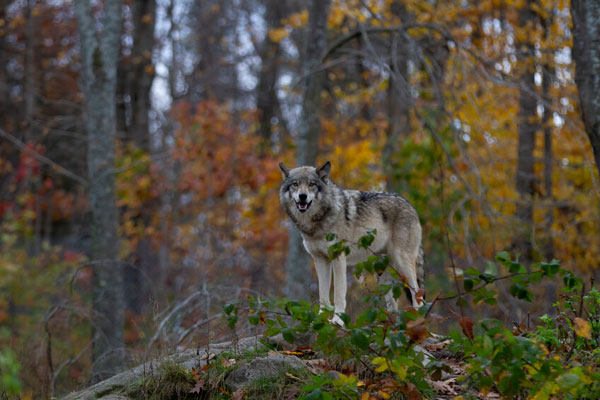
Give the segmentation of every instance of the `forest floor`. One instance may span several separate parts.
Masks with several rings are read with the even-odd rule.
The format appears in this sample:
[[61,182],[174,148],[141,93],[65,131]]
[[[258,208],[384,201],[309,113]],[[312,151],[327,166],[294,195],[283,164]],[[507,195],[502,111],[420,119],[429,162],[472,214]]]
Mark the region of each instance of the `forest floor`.
[[[272,398],[291,399],[308,394],[302,391],[312,376],[330,377],[332,382],[352,376],[357,376],[357,398],[363,400],[386,399],[409,399],[414,400],[423,398],[422,394],[409,384],[399,388],[392,378],[386,378],[385,373],[374,376],[365,363],[347,362],[324,356],[310,347],[311,337],[300,338],[297,343],[289,344],[280,335],[265,339],[257,335],[230,342],[214,344],[207,347],[182,351],[164,358],[150,361],[80,391],[67,395],[63,400],[88,399],[122,400],[129,399],[268,399]],[[456,379],[466,375],[461,356],[447,349],[451,341],[438,338],[427,338],[417,349],[422,351],[429,362],[442,362],[450,368],[439,376],[426,379],[433,390],[435,399],[454,399],[464,394],[464,388]],[[497,393],[470,393],[471,398],[490,399],[501,398]]]

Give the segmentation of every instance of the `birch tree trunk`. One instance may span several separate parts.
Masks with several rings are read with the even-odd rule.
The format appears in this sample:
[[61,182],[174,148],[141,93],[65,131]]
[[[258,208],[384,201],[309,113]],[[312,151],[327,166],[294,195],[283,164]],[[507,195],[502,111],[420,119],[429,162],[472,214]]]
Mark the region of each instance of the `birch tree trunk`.
[[[321,59],[326,49],[327,41],[327,23],[331,0],[312,0],[310,4],[306,49],[303,67],[303,77],[304,77],[302,106],[298,130],[296,161],[296,166],[307,165],[315,166],[318,152],[318,143],[320,128],[321,93],[323,86],[325,75],[321,69]],[[287,263],[287,282],[285,292],[289,298],[308,298],[309,294],[307,289],[311,282],[310,259],[303,246],[300,232],[291,224]]]
[[92,215],[92,245],[91,264],[93,269],[92,282],[93,306],[92,321],[93,327],[91,380],[96,382],[113,375],[123,367],[124,361],[123,336],[123,274],[119,259],[118,212],[116,205],[114,168],[115,154],[117,64],[119,52],[122,4],[120,0],[106,0],[104,4],[101,31],[96,31],[97,22],[93,17],[89,0],[75,0],[75,6],[80,42],[81,68],[80,83],[84,98],[85,125],[88,137],[88,147],[87,158],[90,187],[89,196]]

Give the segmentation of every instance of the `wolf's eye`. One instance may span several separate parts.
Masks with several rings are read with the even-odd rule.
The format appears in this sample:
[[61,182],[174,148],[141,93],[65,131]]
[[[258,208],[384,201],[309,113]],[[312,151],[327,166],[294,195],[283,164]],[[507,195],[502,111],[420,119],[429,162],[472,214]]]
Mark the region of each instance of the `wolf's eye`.
[[297,187],[298,186],[298,182],[294,181],[293,183],[292,181],[292,187]]
[[313,182],[310,182],[309,185],[309,187],[314,187],[317,185]]

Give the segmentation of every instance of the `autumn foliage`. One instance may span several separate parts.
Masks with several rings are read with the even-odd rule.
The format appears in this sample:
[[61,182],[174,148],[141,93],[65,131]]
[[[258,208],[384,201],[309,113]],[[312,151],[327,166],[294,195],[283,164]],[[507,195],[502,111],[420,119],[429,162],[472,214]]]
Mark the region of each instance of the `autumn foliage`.
[[[396,191],[415,205],[423,224],[428,302],[479,285],[511,265],[492,261],[504,249],[515,255],[526,241],[529,250],[519,259],[525,269],[542,261],[560,260],[560,267],[580,275],[590,291],[597,273],[600,245],[598,174],[581,116],[572,57],[572,25],[568,1],[383,1],[333,0],[327,20],[328,49],[320,65],[325,74],[317,147],[320,161],[331,160],[333,181],[347,189]],[[254,332],[252,321],[239,325],[233,334],[221,316],[223,304],[284,294],[289,221],[279,205],[280,161],[294,166],[298,149],[298,127],[302,100],[304,36],[309,28],[309,9],[301,2],[281,2],[274,15],[265,13],[279,2],[242,0],[204,5],[150,3],[159,9],[137,16],[134,1],[124,1],[124,27],[118,71],[115,175],[120,237],[119,261],[124,269],[126,314],[124,342],[128,365],[184,347],[193,347]],[[76,19],[70,2],[30,1],[0,3],[0,308],[0,379],[0,395],[50,399],[88,384],[91,359],[93,270],[98,260],[90,259],[91,236],[85,128],[83,123]],[[495,325],[477,337],[480,317],[493,317],[530,335],[541,324],[532,358],[555,346],[563,357],[571,348],[548,338],[555,328],[590,354],[598,329],[571,305],[568,318],[543,322],[539,317],[555,311],[553,304],[562,294],[553,281],[533,282],[534,302],[502,280],[494,294],[479,290],[480,301],[467,304],[449,302],[409,321],[405,328],[410,344],[421,343],[431,330],[462,332],[463,347],[485,353],[494,334],[512,338],[510,330]],[[533,171],[527,193],[517,189],[524,123],[531,128]],[[373,292],[373,281],[351,286],[349,313],[354,317],[366,310],[361,298]],[[145,141],[134,135],[139,115],[134,106],[144,94],[153,101],[145,116]],[[133,43],[136,25],[156,23],[154,44]],[[380,380],[373,388],[387,393],[392,386],[410,397],[420,381],[410,384]],[[126,77],[139,76],[142,63],[141,74],[153,82],[140,94]],[[268,93],[272,105],[267,122],[255,99]],[[261,69],[273,60],[273,88],[257,94],[269,81]],[[486,382],[483,360],[474,376]],[[589,379],[588,369],[574,370],[581,380]],[[101,1],[93,6],[94,15],[103,15]],[[559,387],[539,385],[554,396]],[[527,221],[519,211],[532,209]],[[258,132],[268,125],[268,138]],[[523,113],[528,98],[531,113]],[[344,383],[356,389],[358,380]],[[550,377],[564,376],[557,368]],[[306,295],[316,297],[312,285]]]

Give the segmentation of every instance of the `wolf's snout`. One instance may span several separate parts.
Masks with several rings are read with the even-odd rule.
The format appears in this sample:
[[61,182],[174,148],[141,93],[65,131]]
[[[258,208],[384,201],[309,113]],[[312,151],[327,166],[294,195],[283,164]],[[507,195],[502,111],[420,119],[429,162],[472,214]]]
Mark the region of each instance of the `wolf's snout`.
[[299,193],[298,196],[298,200],[296,201],[296,205],[299,211],[303,213],[303,212],[307,211],[310,206],[312,203],[312,201],[308,201],[308,194],[306,193]]

